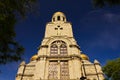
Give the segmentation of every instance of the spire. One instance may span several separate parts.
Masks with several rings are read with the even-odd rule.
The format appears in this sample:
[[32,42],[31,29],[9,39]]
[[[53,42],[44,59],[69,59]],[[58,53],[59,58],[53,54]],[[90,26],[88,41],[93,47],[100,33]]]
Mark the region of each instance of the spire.
[[25,61],[22,61],[20,64],[20,66],[22,66],[26,64]]
[[98,60],[97,61],[95,58],[94,63],[100,64]]

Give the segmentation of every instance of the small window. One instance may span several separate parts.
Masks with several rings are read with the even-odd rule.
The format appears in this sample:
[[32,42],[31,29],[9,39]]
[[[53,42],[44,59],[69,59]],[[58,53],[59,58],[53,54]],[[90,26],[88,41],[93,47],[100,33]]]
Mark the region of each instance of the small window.
[[59,17],[58,15],[57,20],[60,21],[60,16]]
[[55,21],[55,18],[53,18],[53,21]]
[[65,18],[63,16],[63,21],[65,21]]

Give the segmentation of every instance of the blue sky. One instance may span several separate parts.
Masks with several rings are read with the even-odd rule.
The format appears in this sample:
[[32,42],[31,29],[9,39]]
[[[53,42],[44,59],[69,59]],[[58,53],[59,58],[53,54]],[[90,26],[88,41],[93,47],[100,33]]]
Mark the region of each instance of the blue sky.
[[[37,48],[39,47],[44,36],[45,28],[46,23],[51,21],[52,16],[55,12],[59,11],[64,12],[67,18],[67,21],[72,22],[74,36],[83,53],[87,54],[92,62],[93,62],[94,59],[98,59],[102,66],[105,65],[106,61],[120,57],[120,6],[111,7],[111,8],[106,7],[102,9],[94,9],[92,5],[91,0],[40,0],[37,4],[36,8],[37,6],[36,12],[34,12],[34,15],[30,14],[29,13],[25,20],[18,19],[20,20],[17,22],[15,32],[16,30],[16,39],[20,44],[24,46],[25,50],[23,57],[27,64],[28,63],[32,55],[36,54],[37,52]],[[18,67],[20,63],[21,62],[15,62],[13,63],[9,63],[5,65],[0,65],[0,69],[2,72],[0,75],[0,80],[14,80],[17,72]]]

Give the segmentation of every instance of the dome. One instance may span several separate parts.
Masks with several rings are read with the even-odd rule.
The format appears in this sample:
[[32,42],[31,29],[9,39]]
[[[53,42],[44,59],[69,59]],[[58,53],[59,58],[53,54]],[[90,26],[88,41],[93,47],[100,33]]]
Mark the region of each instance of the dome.
[[66,22],[66,18],[64,13],[62,12],[58,12],[54,13],[52,18],[52,22],[63,21],[61,22]]
[[89,60],[89,57],[87,55],[83,54],[80,55],[80,56],[82,60]]
[[33,61],[37,59],[39,57],[37,55],[33,55],[30,60]]
[[64,16],[66,15],[62,12],[55,12],[53,15],[53,17],[58,15],[66,17]]

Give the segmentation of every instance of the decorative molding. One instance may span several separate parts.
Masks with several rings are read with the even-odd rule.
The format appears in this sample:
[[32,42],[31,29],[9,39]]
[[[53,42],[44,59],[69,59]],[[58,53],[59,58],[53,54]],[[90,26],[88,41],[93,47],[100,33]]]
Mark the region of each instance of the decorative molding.
[[40,45],[42,46],[38,47],[38,51],[40,48],[48,48],[48,45]]
[[17,74],[16,77],[20,76],[24,77],[25,76],[29,76],[30,77],[34,76],[34,74]]
[[73,48],[71,47],[75,47],[79,49],[81,48],[77,45],[72,45],[74,44],[68,46],[70,47]]

